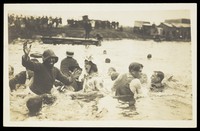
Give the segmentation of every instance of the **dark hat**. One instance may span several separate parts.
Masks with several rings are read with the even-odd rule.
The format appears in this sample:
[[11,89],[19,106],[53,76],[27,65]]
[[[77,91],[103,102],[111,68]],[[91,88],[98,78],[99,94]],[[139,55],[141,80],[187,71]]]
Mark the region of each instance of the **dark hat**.
[[29,98],[27,102],[26,101],[26,105],[29,111],[29,115],[35,115],[41,110],[42,106],[42,97],[38,96],[33,97]]
[[66,52],[66,53],[68,57],[73,57],[74,53],[75,52],[69,51]]
[[55,54],[51,49],[48,49],[44,51],[42,57],[44,63],[47,59],[51,58],[55,58],[57,63],[58,59],[58,58]]

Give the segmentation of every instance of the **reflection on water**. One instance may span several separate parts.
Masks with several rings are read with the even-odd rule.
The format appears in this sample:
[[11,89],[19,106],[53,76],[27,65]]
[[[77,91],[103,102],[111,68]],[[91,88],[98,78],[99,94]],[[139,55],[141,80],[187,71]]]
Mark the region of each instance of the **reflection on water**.
[[[84,57],[87,55],[93,55],[94,61],[98,66],[100,74],[104,75],[107,73],[107,69],[112,66],[116,68],[118,72],[122,73],[128,71],[128,66],[131,62],[136,61],[141,63],[144,65],[143,72],[150,76],[153,70],[161,70],[166,73],[189,78],[191,83],[192,68],[191,47],[191,42],[160,42],[148,41],[126,40],[118,40],[116,41],[103,41],[101,46],[96,46],[92,45],[88,46],[78,45],[74,45],[62,44],[58,45],[44,44],[38,41],[33,42],[31,53],[38,52],[42,53],[46,49],[52,49],[59,58],[59,61],[54,65],[60,69],[60,63],[62,59],[66,56],[66,51],[71,49],[75,53],[74,57],[79,63],[81,67],[83,67]],[[14,44],[10,44],[8,48],[8,52],[9,64],[15,66],[15,74],[25,69],[21,64],[21,57],[23,53],[22,47],[23,49],[22,43],[18,42]],[[105,63],[105,58],[111,58],[111,63]],[[152,59],[147,59],[148,54],[152,55]],[[107,54],[102,53],[106,49]],[[43,61],[40,58],[39,61]]]

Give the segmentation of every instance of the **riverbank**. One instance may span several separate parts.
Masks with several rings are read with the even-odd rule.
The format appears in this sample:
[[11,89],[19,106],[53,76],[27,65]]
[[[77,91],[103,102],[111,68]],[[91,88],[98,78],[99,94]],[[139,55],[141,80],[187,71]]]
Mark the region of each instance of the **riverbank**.
[[[25,28],[17,28],[13,26],[10,26],[8,30],[8,39],[9,43],[13,42],[13,40],[18,39],[35,39],[40,38],[43,36],[56,36],[80,38],[84,38],[85,36],[85,31],[83,28],[79,27],[75,28],[75,27],[66,26],[47,28],[40,29],[36,28],[30,29],[32,30]],[[154,39],[154,37],[150,35],[144,35],[138,34],[133,32],[133,27],[125,27],[122,29],[92,29],[92,31],[90,33],[90,38],[96,38],[96,35],[99,34],[103,37],[103,40],[116,40],[129,39],[146,41],[149,40],[153,40],[157,42],[165,41],[169,41],[164,38],[158,39]],[[190,42],[190,40],[178,39],[174,40],[170,40],[170,41],[185,42]]]
[[[28,39],[37,38],[41,36],[56,36],[71,37],[80,38],[84,38],[85,32],[83,28],[74,28],[67,26],[63,26],[63,27],[43,29],[44,30],[32,29],[34,30],[29,30],[25,28],[23,29],[18,29],[14,27],[9,27],[8,33],[8,37],[9,43],[18,38],[24,39]],[[132,28],[131,27],[127,27],[122,30],[124,31],[113,29],[93,29],[90,34],[91,39],[92,38],[95,38],[96,34],[100,34],[102,35],[104,40],[109,40],[130,39],[134,39],[138,38],[137,35],[132,32]]]

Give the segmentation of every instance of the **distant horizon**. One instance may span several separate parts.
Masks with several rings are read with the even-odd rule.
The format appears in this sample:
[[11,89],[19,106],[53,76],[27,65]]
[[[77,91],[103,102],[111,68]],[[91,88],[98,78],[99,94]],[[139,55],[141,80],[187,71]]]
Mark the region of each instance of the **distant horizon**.
[[67,25],[67,19],[82,20],[82,16],[87,15],[89,19],[98,20],[107,20],[111,22],[113,21],[118,22],[120,26],[128,27],[133,27],[135,21],[147,21],[153,24],[153,23],[157,25],[158,24],[168,19],[191,19],[191,17],[190,4],[161,4],[159,7],[159,4],[145,5],[129,4],[131,5],[123,4],[122,5],[116,4],[53,4],[29,4],[31,5],[23,4],[10,4],[5,6],[8,7],[7,13],[10,14],[14,13],[14,14],[18,15],[31,16],[40,16],[40,17],[44,16],[61,17],[63,21],[63,25]]

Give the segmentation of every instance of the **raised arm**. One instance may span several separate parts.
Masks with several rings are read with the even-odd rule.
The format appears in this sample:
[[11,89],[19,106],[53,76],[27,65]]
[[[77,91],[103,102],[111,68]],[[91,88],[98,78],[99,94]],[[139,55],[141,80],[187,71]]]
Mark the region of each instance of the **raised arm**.
[[31,45],[32,47],[31,43],[28,48],[28,41],[27,41],[23,44],[23,48],[25,60],[29,55],[31,50]]
[[28,69],[33,70],[31,71],[38,70],[41,68],[41,63],[37,62],[39,63],[36,63],[31,61],[29,56],[31,49],[31,43],[28,48],[28,42],[26,41],[23,45],[24,56],[23,54],[22,59],[22,65]]

